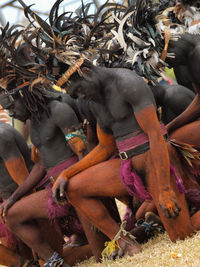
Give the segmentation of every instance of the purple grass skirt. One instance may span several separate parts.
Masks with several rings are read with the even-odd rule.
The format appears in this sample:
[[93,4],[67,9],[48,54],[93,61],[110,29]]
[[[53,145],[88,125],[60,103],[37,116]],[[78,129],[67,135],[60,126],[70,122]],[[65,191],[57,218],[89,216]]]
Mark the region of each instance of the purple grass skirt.
[[45,187],[45,191],[46,190],[48,195],[47,208],[48,216],[49,220],[53,221],[56,225],[57,230],[60,232],[60,231],[64,234],[69,237],[73,234],[79,234],[79,235],[83,234],[83,229],[75,211],[75,210],[71,204],[71,203],[67,202],[64,206],[58,205],[53,201],[52,194],[52,189],[53,183],[51,182],[56,180],[56,179],[63,170],[66,169],[78,161],[78,158],[75,156],[66,161],[59,164],[54,167],[49,169],[46,174],[45,176],[37,186],[36,189]]
[[6,224],[4,224],[0,219],[0,240],[3,239],[5,239],[7,243],[13,247],[16,247],[18,243],[16,236],[7,228]]
[[[145,187],[142,181],[142,180],[134,169],[133,170],[131,158],[129,158],[125,160],[122,160],[120,170],[120,174],[121,180],[125,186],[127,190],[130,195],[135,197],[141,201],[147,200],[152,198],[150,194]],[[121,152],[127,151],[132,149],[136,149],[141,146],[143,146],[144,150],[140,150],[140,154],[139,152],[138,155],[143,153],[149,149],[149,141],[148,136],[144,133],[140,133],[136,135],[119,142],[117,142],[118,151]],[[182,181],[178,175],[176,173],[175,169],[171,164],[170,169],[171,174],[173,174],[180,192],[185,194],[185,190]],[[166,130],[164,124],[161,124],[161,128],[164,136],[166,134]]]
[[123,218],[123,221],[126,221],[125,230],[128,231],[132,230],[135,227],[136,219],[135,215],[129,207],[127,205],[126,210],[126,211]]

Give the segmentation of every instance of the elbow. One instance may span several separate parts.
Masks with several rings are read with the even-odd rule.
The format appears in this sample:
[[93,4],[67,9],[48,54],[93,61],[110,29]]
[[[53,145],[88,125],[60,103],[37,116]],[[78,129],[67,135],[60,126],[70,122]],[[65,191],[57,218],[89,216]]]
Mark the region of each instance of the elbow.
[[105,159],[109,159],[111,157],[115,154],[116,154],[116,145],[115,147],[112,143],[111,145],[108,145],[103,147]]

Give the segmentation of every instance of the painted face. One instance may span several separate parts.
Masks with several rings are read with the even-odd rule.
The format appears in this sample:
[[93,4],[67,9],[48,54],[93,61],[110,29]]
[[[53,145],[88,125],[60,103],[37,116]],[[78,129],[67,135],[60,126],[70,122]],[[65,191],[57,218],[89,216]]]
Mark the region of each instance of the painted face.
[[27,109],[24,103],[24,101],[22,97],[18,97],[15,99],[11,96],[7,94],[3,94],[1,95],[0,96],[0,104],[3,108],[8,110],[9,112],[9,116],[22,121],[24,122],[30,117],[30,113]]

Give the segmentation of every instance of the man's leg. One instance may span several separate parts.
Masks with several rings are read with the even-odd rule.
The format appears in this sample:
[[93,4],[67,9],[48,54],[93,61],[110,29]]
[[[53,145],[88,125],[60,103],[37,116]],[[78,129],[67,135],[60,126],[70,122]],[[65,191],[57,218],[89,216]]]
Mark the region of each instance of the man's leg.
[[[119,174],[120,164],[120,160],[116,159],[114,160],[110,160],[97,165],[90,168],[73,177],[73,178],[69,180],[67,195],[69,199],[74,206],[78,210],[100,230],[107,236],[111,239],[112,241],[118,232],[119,232],[120,228],[116,221],[113,219],[105,206],[100,199],[103,197],[122,197],[128,194],[123,184],[121,183]],[[120,246],[126,254],[133,255],[140,251],[140,246],[135,242],[131,242],[130,238],[128,238],[121,234],[118,242]]]
[[[38,192],[34,193],[23,198],[14,204],[8,211],[7,218],[7,222],[6,222],[8,226],[12,231],[17,236],[26,244],[36,252],[40,257],[46,261],[50,258],[55,250],[55,246],[54,241],[57,244],[62,241],[61,235],[60,237],[57,231],[55,238],[51,238],[52,244],[50,245],[44,235],[39,225],[41,223],[35,220],[40,219],[48,219],[47,208],[47,204],[48,196],[47,191],[43,190]],[[53,231],[50,232],[52,233],[48,233],[49,236],[53,237]],[[61,246],[57,249],[59,250]],[[47,227],[47,225],[44,226]]]
[[[96,261],[99,262],[101,259],[101,253],[104,248],[104,245],[107,240],[108,242],[108,237],[106,236],[101,232],[96,229],[79,211],[77,213],[82,225],[86,236],[88,241],[90,250],[94,256]],[[82,251],[81,249],[77,251],[80,253]],[[68,264],[68,261],[67,262]]]
[[[118,160],[115,160],[107,162],[97,165],[74,177],[70,180],[68,190],[69,197],[75,207],[81,210],[88,218],[95,225],[111,239],[113,239],[117,231],[118,226],[110,216],[108,212],[98,198],[99,197],[120,197],[126,194],[126,190],[120,181],[119,175],[120,161]],[[177,197],[181,207],[181,214],[176,218],[167,218],[163,213],[158,201],[157,183],[160,181],[155,181],[155,176],[152,171],[152,165],[151,158],[147,157],[143,154],[134,158],[134,166],[136,170],[143,173],[143,176],[147,165],[148,167],[146,173],[148,186],[162,221],[172,241],[176,241],[179,238],[183,239],[184,238],[192,233],[192,227],[187,206],[185,199],[184,194],[180,194],[175,183],[175,179],[173,174],[171,178],[171,185]],[[176,165],[177,172],[181,177],[181,163],[177,162],[178,158],[177,154],[175,153],[172,163]],[[84,186],[80,184],[84,178]]]
[[8,248],[1,244],[0,245],[0,264],[3,265],[8,266],[19,267],[23,265],[24,262],[25,264],[25,259],[24,259],[16,252]]
[[[97,262],[101,261],[101,253],[104,248],[106,240],[107,241],[109,241],[109,238],[95,227],[79,212],[78,211],[79,218],[83,227],[88,241],[90,245],[90,248]],[[102,198],[102,203],[105,205],[113,219],[120,224],[121,222],[119,213],[114,199],[108,198]]]
[[199,231],[200,229],[200,211],[197,211],[191,218],[192,224],[194,231]]
[[70,266],[74,266],[75,264],[79,263],[84,260],[88,259],[93,256],[93,254],[90,248],[90,247],[89,243],[88,245],[85,245],[77,247],[71,248],[73,247],[64,247],[63,252],[63,257],[66,263],[70,265]]
[[195,147],[195,148],[200,150],[200,140],[199,136],[200,130],[200,117],[199,119],[193,122],[187,124],[177,129],[173,132],[170,135],[170,139],[174,139],[179,142],[181,143],[185,143],[196,146]]

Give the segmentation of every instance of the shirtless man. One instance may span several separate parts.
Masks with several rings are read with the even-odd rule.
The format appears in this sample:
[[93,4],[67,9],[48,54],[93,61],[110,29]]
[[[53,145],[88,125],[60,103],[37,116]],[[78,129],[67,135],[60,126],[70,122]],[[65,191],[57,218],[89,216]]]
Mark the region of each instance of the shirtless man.
[[[33,166],[33,162],[31,160],[31,155],[30,150],[27,145],[24,139],[19,132],[7,123],[0,122],[0,183],[0,195],[4,203],[9,198],[19,185],[20,186],[24,181],[28,175],[30,171]],[[0,225],[0,237],[1,241],[0,250],[0,264],[8,266],[21,266],[26,263],[26,259],[31,258],[31,250],[27,248],[21,243],[21,246],[18,246],[19,241],[1,222]]]
[[[97,129],[98,133],[99,141],[104,140],[104,144],[109,141],[112,146],[112,134],[116,141],[122,161],[122,168],[121,173],[123,177],[121,182],[119,178],[119,172],[120,160],[115,160],[99,164],[70,179],[69,178],[77,173],[67,170],[62,172],[54,185],[54,198],[58,199],[65,196],[64,189],[67,185],[67,196],[76,208],[112,240],[115,240],[116,235],[119,231],[119,226],[111,217],[108,212],[99,199],[99,197],[125,197],[129,193],[144,200],[152,197],[155,203],[163,223],[173,242],[179,238],[184,238],[192,232],[192,228],[184,196],[177,191],[174,181],[174,176],[170,181],[170,167],[169,154],[166,143],[163,136],[166,132],[161,130],[161,126],[157,117],[154,98],[150,89],[143,80],[132,71],[124,69],[110,69],[92,66],[87,62],[81,69],[85,73],[84,77],[77,78],[72,76],[70,80],[72,86],[67,89],[70,95],[74,97],[80,96],[85,98],[90,101],[91,108],[97,119],[98,125]],[[118,235],[118,245],[122,250],[120,254],[126,253],[132,255],[140,251],[140,246],[122,233]],[[82,161],[87,161],[90,157],[90,165],[98,163],[105,159],[105,145],[90,152]],[[134,172],[135,169],[140,176],[148,188],[151,195],[146,191],[141,181]],[[82,179],[84,179],[84,191],[82,184]],[[97,153],[104,150],[104,153]],[[172,147],[169,148],[171,154]],[[126,180],[128,175],[129,181]],[[130,173],[132,167],[132,175]]]
[[183,112],[189,105],[192,101],[194,99],[195,95],[191,90],[179,84],[167,85],[157,84],[159,85],[151,86],[151,89],[154,95],[156,103],[158,107],[161,107],[161,119],[165,125],[167,124]]
[[[31,180],[26,182],[26,187],[18,190],[15,194],[16,197],[14,202],[17,201],[8,211],[8,215],[3,211],[3,216],[9,227],[14,233],[37,253],[41,259],[48,263],[44,266],[51,266],[56,260],[56,264],[65,264],[61,257],[56,253],[42,235],[38,226],[34,221],[38,219],[53,219],[69,215],[68,219],[71,220],[71,225],[68,225],[68,229],[72,233],[79,233],[82,238],[84,236],[82,228],[71,205],[68,203],[61,207],[54,204],[51,198],[51,190],[43,189],[47,186],[51,187],[53,181],[61,171],[79,160],[75,153],[81,157],[84,153],[85,146],[83,140],[81,139],[82,135],[78,128],[80,123],[72,108],[65,103],[60,101],[58,95],[51,96],[47,96],[47,92],[34,88],[32,93],[28,92],[28,87],[20,88],[21,92],[15,91],[11,98],[6,94],[0,97],[1,104],[4,108],[9,110],[10,116],[17,118],[24,122],[30,118],[30,134],[32,142],[41,154],[44,165],[47,171],[47,173],[43,180],[39,182],[32,175]],[[21,199],[21,197],[33,188],[36,185],[36,192]],[[76,131],[78,137],[70,138],[70,133]],[[33,101],[30,106],[30,99]],[[64,139],[68,137],[68,142]],[[62,246],[62,240],[60,237],[61,244]],[[14,101],[10,100],[14,98]]]
[[177,41],[170,41],[169,52],[175,54],[175,59],[168,59],[169,64],[174,68],[181,67],[185,69],[189,78],[190,83],[193,87],[194,92],[196,93],[195,97],[192,102],[187,109],[174,120],[170,123],[168,127],[168,131],[171,132],[178,128],[198,119],[200,114],[199,110],[200,96],[199,97],[200,91],[199,65],[200,55],[200,38],[198,34],[185,34]]

